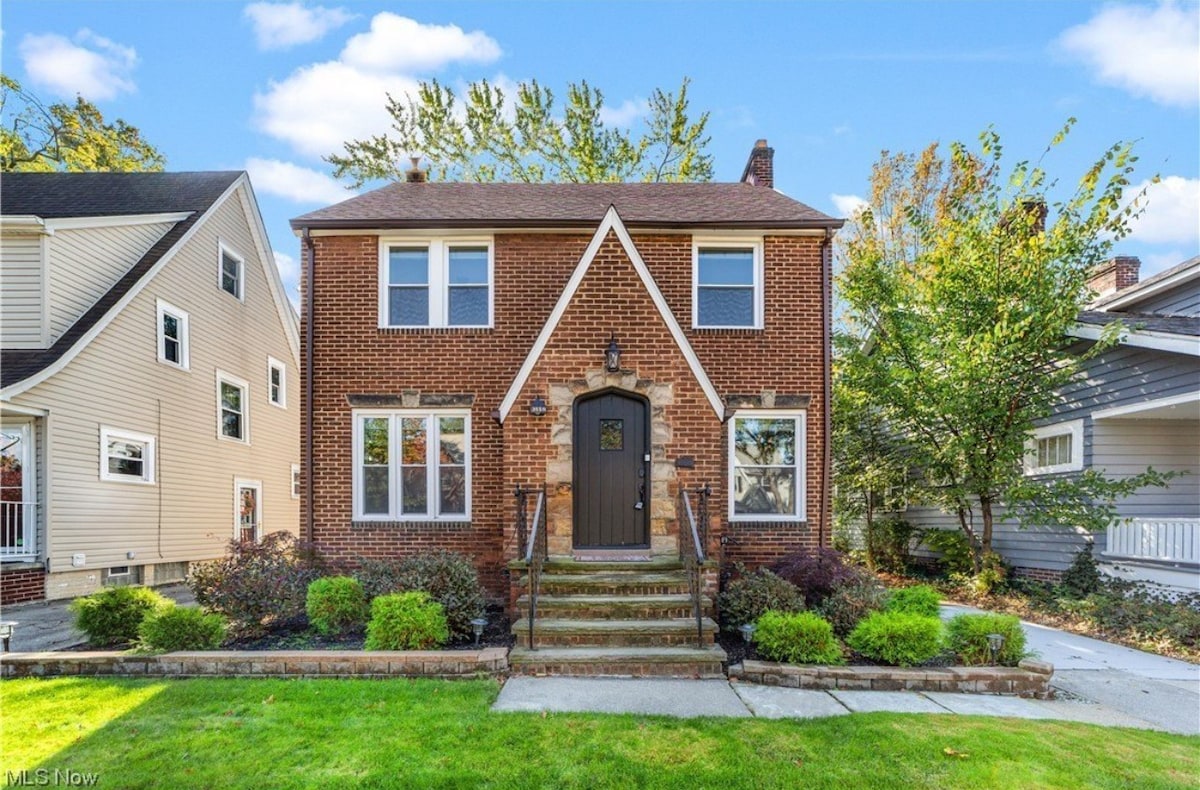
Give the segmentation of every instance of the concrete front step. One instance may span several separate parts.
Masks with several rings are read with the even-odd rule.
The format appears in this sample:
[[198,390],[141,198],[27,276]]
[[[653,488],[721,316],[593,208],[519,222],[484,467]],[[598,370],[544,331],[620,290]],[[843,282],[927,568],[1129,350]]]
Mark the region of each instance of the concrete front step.
[[540,578],[539,594],[556,596],[565,595],[670,595],[689,594],[688,583],[685,575],[681,572],[659,572],[613,571],[607,570],[588,574],[566,573],[543,573]]
[[555,574],[577,574],[590,575],[598,573],[637,573],[682,571],[685,565],[676,558],[654,558],[649,560],[629,561],[583,561],[565,557],[550,557],[543,565],[543,572]]
[[[688,594],[656,595],[577,595],[562,596],[538,594],[538,617],[549,619],[586,619],[643,620],[689,618],[694,616],[691,598]],[[522,595],[517,601],[517,617],[528,617],[529,595]],[[701,616],[713,617],[713,601],[705,595],[701,600]]]
[[534,675],[587,676],[724,678],[722,663],[727,659],[726,651],[715,645],[704,649],[681,647],[545,647],[535,650],[519,646],[512,649],[509,655],[510,670],[515,674]]
[[[698,636],[696,620],[690,619],[642,620],[544,619],[538,617],[534,629],[534,643],[538,646],[611,646],[615,647],[634,646],[696,646]],[[717,627],[714,620],[703,618],[700,629],[705,647],[714,644]],[[528,620],[523,618],[513,623],[512,632],[519,640],[528,638]]]

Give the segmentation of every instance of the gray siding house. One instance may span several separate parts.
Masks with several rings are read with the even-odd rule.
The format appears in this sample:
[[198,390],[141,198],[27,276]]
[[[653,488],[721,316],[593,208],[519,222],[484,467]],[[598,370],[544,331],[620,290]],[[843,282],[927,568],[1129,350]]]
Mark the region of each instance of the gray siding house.
[[[1114,477],[1132,476],[1148,468],[1184,473],[1165,488],[1146,488],[1118,503],[1120,519],[1101,534],[999,521],[993,547],[1022,574],[1052,580],[1068,567],[1077,552],[1091,542],[1103,571],[1122,578],[1153,582],[1193,591],[1200,590],[1200,256],[1139,282],[1137,258],[1115,258],[1092,279],[1100,295],[1081,315],[1072,334],[1083,344],[1097,339],[1105,325],[1120,319],[1125,329],[1119,344],[1089,362],[1084,377],[1064,391],[1053,416],[1037,427],[1029,443],[1024,471],[1032,476],[1070,474],[1090,467]],[[929,508],[911,507],[902,515],[916,526],[958,529],[956,518]]]

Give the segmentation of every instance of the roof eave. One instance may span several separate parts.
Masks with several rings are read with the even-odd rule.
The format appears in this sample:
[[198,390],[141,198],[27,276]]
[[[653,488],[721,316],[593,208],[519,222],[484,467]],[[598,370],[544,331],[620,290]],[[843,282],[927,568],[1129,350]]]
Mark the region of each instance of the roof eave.
[[[361,230],[366,231],[400,229],[447,228],[594,228],[599,220],[593,219],[554,220],[550,219],[501,219],[493,220],[475,219],[385,219],[381,220],[345,219],[306,219],[302,217],[289,221],[293,230]],[[627,228],[676,230],[693,228],[712,229],[810,230],[839,229],[844,226],[845,220],[830,218],[822,220],[788,221],[631,221],[625,223]]]

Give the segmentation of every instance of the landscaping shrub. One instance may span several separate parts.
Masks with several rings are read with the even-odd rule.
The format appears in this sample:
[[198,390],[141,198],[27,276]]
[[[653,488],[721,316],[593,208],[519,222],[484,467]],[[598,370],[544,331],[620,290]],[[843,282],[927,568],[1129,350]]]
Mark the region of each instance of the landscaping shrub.
[[861,621],[851,633],[847,640],[847,644],[866,658],[904,667],[917,665],[928,661],[938,654],[942,647],[942,622],[937,618],[899,611],[874,612]]
[[931,528],[922,531],[920,544],[937,553],[939,564],[947,574],[971,574],[974,570],[971,546],[967,537],[960,531]]
[[899,518],[890,518],[874,524],[869,537],[868,553],[876,568],[895,573],[904,573],[908,568],[911,556],[910,549],[912,538],[917,530],[911,523]]
[[360,582],[354,578],[345,576],[322,577],[309,584],[306,599],[306,611],[310,625],[320,634],[333,635],[361,627],[365,622],[369,613],[368,605]]
[[990,596],[1004,589],[1007,585],[1007,580],[1009,576],[1009,568],[998,553],[988,552],[982,558],[980,572],[972,577],[968,583],[975,594],[985,596]]
[[485,609],[485,595],[476,570],[469,557],[450,551],[436,550],[423,552],[395,560],[381,560],[363,559],[353,575],[361,582],[368,600],[389,593],[413,591],[422,591],[442,605],[452,636],[466,638],[474,636],[470,620],[483,616]]
[[304,614],[308,584],[325,574],[326,564],[310,545],[299,541],[291,533],[277,532],[263,537],[260,543],[231,541],[226,557],[193,567],[186,582],[201,605],[226,616],[235,630],[244,635],[260,634],[276,624],[295,620]]
[[1100,592],[1103,586],[1101,574],[1092,552],[1092,547],[1090,543],[1077,553],[1068,569],[1064,572],[1058,585],[1060,594],[1066,597],[1081,599],[1091,594]]
[[885,609],[891,593],[873,574],[864,571],[857,574],[855,578],[834,590],[820,606],[820,612],[831,624],[836,635],[843,638],[851,632],[858,622],[871,613]]
[[740,576],[729,583],[718,598],[718,606],[724,630],[736,632],[741,625],[756,622],[765,611],[799,612],[805,609],[803,596],[796,586],[763,568],[749,574],[740,564],[735,567]]
[[140,649],[154,652],[168,652],[184,650],[215,650],[220,646],[226,636],[226,625],[223,617],[213,613],[206,613],[198,607],[169,606],[151,612],[144,618],[138,630]]
[[[990,665],[1015,666],[1025,655],[1025,635],[1018,618],[1012,615],[986,613],[982,614],[960,614],[951,619],[946,627],[946,647],[956,653],[963,665]],[[1002,648],[993,662],[988,639],[989,634],[1000,634],[1006,637]]]
[[367,634],[364,646],[366,650],[417,650],[437,647],[445,643],[449,637],[448,623],[440,603],[431,600],[429,594],[422,592],[407,592],[377,596],[371,604],[371,618],[367,626]]
[[817,607],[839,586],[853,580],[858,569],[846,562],[845,556],[840,552],[825,547],[813,552],[798,552],[786,555],[770,569],[778,576],[796,586],[808,607]]
[[928,617],[939,617],[940,594],[934,588],[928,585],[915,585],[910,587],[900,588],[893,591],[886,607],[888,612],[899,612],[915,614]]
[[137,639],[139,627],[146,616],[153,611],[173,605],[172,601],[149,588],[137,586],[118,586],[107,588],[93,594],[73,600],[69,607],[75,618],[75,627],[87,634],[90,643],[97,646],[106,646],[130,643]]
[[789,612],[767,611],[758,619],[754,639],[759,654],[769,660],[802,664],[840,664],[845,663],[841,648],[834,636],[830,623],[817,615],[809,612]]

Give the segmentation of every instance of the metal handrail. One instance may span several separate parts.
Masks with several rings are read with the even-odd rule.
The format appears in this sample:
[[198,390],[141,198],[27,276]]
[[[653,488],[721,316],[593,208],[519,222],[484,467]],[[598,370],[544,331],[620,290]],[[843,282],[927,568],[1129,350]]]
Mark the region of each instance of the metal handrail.
[[700,527],[693,511],[688,489],[681,489],[680,493],[688,528],[680,530],[680,559],[684,564],[697,630],[697,647],[704,648],[703,614],[701,603],[701,566],[706,560],[705,548],[707,537],[707,504],[712,489],[706,484],[692,492],[697,495],[700,515]]
[[[543,484],[536,488],[517,488],[516,493],[518,500],[518,537],[525,545],[524,559],[527,564],[527,574],[529,601],[528,624],[528,642],[530,650],[535,650],[535,624],[541,572],[546,559],[548,548],[546,502],[547,486]],[[528,494],[537,492],[532,527],[528,528],[525,514]],[[527,528],[529,533],[527,543],[525,540]]]

